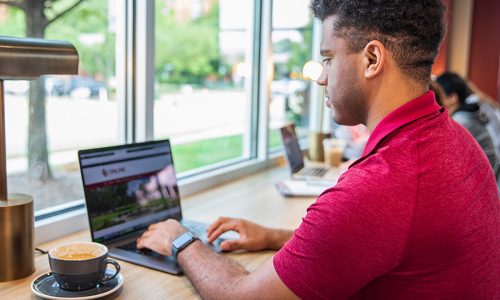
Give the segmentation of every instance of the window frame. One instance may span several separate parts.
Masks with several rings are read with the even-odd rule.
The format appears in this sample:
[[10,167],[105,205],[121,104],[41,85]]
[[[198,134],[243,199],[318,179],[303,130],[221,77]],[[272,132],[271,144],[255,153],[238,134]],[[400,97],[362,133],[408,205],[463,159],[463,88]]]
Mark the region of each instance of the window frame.
[[[268,153],[270,85],[273,77],[271,32],[272,28],[272,0],[253,0],[253,25],[250,30],[254,43],[251,50],[252,72],[250,91],[250,104],[249,133],[244,135],[245,152],[249,153],[247,157],[226,161],[191,171],[178,174],[180,194],[185,197],[223,183],[278,165],[282,161],[283,151]],[[124,87],[117,90],[117,102],[124,104],[119,106],[120,141],[129,143],[153,139],[154,113],[154,13],[155,1],[127,0],[123,6],[118,8],[116,19],[117,25],[116,45],[117,49],[116,58],[118,86]],[[41,210],[35,212],[35,245],[89,228],[84,198]],[[319,109],[313,109],[316,101],[311,101],[311,112],[310,130],[320,127]],[[315,33],[313,40],[313,53],[319,46],[320,34]],[[311,99],[317,99],[319,94],[311,88]],[[314,21],[313,32],[320,32],[317,27],[321,23]]]

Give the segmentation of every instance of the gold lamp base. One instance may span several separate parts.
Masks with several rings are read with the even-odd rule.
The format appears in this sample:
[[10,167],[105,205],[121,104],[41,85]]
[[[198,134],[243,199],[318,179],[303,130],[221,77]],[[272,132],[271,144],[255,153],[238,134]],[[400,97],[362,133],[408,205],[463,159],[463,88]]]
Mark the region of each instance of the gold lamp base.
[[0,282],[15,280],[28,276],[35,271],[34,256],[34,220],[33,199],[31,196],[20,194],[10,194],[7,201],[0,200],[0,239],[1,243],[0,250]]

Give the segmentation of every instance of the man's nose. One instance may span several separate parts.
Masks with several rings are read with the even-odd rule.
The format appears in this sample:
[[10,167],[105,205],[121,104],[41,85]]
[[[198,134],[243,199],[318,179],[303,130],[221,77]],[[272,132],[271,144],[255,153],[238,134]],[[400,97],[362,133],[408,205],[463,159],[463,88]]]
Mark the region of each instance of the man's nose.
[[327,82],[327,78],[326,73],[324,69],[324,67],[321,73],[316,82],[318,85],[322,86],[326,86]]

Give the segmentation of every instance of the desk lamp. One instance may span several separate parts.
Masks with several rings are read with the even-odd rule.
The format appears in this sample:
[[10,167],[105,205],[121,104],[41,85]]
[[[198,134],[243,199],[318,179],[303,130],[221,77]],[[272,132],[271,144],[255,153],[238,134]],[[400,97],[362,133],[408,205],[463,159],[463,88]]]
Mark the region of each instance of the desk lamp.
[[4,94],[4,80],[31,80],[47,74],[78,74],[78,54],[73,45],[67,42],[27,38],[16,38],[0,36],[0,282],[13,280],[28,276],[35,271],[34,260],[34,222],[33,199],[30,195],[16,194],[8,194],[7,187],[5,129]]

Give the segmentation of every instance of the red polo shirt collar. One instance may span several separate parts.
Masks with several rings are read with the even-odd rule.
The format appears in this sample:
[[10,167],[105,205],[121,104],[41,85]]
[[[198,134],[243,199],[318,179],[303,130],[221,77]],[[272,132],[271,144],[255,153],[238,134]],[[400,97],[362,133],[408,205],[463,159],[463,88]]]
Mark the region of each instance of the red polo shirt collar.
[[370,154],[374,150],[381,140],[394,131],[404,125],[441,109],[441,107],[436,103],[434,92],[430,91],[418,97],[401,106],[387,115],[386,117],[382,119],[372,132],[363,152],[362,157]]

